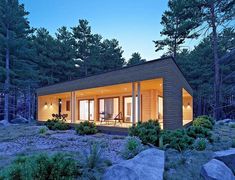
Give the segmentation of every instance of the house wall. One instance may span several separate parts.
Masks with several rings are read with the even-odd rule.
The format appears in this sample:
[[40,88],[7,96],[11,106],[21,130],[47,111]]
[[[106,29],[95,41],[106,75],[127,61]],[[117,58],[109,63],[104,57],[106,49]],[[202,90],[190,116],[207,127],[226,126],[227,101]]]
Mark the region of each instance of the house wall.
[[[45,121],[52,118],[52,114],[58,114],[59,110],[58,104],[59,98],[53,97],[55,96],[52,95],[48,96],[39,96],[38,99],[38,120],[41,121]],[[67,117],[68,122],[71,122],[71,104],[70,107],[70,111],[66,111],[66,101],[70,101],[70,98],[60,98],[62,101],[61,115],[62,114],[68,114],[68,119]]]
[[[66,111],[66,101],[70,101],[71,104],[71,99],[69,98],[65,98],[56,97],[56,98],[52,95],[48,95],[50,96],[38,96],[38,120],[43,121],[45,121],[51,118],[52,118],[51,114],[58,114],[58,102],[59,98],[62,100],[62,109],[61,114],[68,114],[67,122],[71,122],[71,112],[72,108],[70,104],[70,111]],[[150,119],[157,119],[158,115],[157,106],[157,98],[160,93],[160,95],[162,94],[158,91],[153,89],[153,90],[142,91],[141,94],[141,108],[142,106],[141,114],[141,118],[143,122],[147,121]],[[113,97],[118,97],[119,99],[119,112],[123,112],[121,113],[124,114],[124,110],[123,103],[124,97],[131,96],[131,94],[129,93],[125,93],[121,94],[114,94],[110,95],[94,96],[82,97],[76,98],[76,109],[75,122],[79,120],[78,118],[79,103],[78,105],[79,100],[90,99],[94,99],[95,104],[94,113],[95,121],[98,121],[99,114],[98,107],[98,99],[102,98]],[[46,101],[47,102],[47,106],[45,106]],[[52,102],[52,107],[51,105]]]
[[193,102],[192,97],[188,96],[190,97],[183,97],[183,108],[182,106],[183,110],[183,125],[184,125],[192,121],[193,119]]

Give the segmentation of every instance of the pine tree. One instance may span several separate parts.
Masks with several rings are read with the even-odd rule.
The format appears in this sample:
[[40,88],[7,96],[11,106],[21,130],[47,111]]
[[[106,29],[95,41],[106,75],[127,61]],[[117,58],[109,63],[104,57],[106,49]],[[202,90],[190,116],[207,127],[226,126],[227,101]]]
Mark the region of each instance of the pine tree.
[[127,65],[128,66],[130,66],[140,64],[146,62],[146,60],[141,58],[140,54],[137,52],[136,52],[131,55],[132,57],[128,60]]
[[27,39],[31,31],[27,18],[28,12],[25,11],[23,5],[19,4],[18,0],[2,0],[0,3],[0,39],[0,45],[2,50],[1,55],[5,61],[0,63],[5,65],[1,68],[4,72],[4,100],[4,120],[8,122],[10,118],[9,115],[9,106],[10,108],[9,102],[10,92],[12,87],[13,79],[10,78],[13,76],[20,76],[20,73],[13,70],[18,70],[11,68],[17,64],[21,64],[21,68],[26,61],[25,58],[22,54],[28,43]]
[[59,28],[57,33],[56,34],[56,48],[58,53],[56,54],[57,56],[55,57],[57,66],[57,72],[55,76],[59,78],[59,81],[63,81],[70,80],[78,76],[78,70],[75,65],[75,49],[73,45],[75,40],[74,39],[72,36],[72,33],[68,31],[66,27],[62,26],[64,27]]
[[163,29],[161,32],[161,36],[165,37],[166,38],[162,40],[158,40],[154,41],[155,45],[156,51],[162,50],[166,47],[168,47],[168,54],[172,54],[176,60],[177,52],[180,48],[180,45],[184,43],[186,39],[192,39],[198,37],[198,35],[197,31],[193,31],[197,27],[199,26],[200,22],[200,16],[197,14],[200,14],[201,10],[200,8],[195,7],[193,1],[183,0],[170,0],[168,3],[169,10],[167,10],[163,13],[161,23],[163,25]]
[[57,45],[55,40],[49,33],[45,28],[41,28],[36,31],[36,33],[33,37],[33,42],[34,48],[36,52],[35,60],[38,65],[39,71],[40,86],[52,84],[59,81],[59,77],[56,76],[57,70],[57,64],[55,56],[56,57],[60,56],[58,55],[59,53],[57,49]]

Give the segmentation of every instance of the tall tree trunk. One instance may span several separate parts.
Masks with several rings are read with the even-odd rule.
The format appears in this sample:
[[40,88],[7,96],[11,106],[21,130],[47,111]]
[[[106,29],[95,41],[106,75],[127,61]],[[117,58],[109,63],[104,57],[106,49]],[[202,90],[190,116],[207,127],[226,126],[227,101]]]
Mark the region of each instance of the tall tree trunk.
[[202,107],[201,104],[202,104],[201,100],[202,100],[200,95],[198,96],[197,107],[197,116],[201,115],[202,111]]
[[32,105],[31,98],[31,89],[29,84],[28,89],[28,97],[27,101],[28,111],[28,120],[30,123],[31,119],[31,103]]
[[10,63],[10,58],[9,41],[9,29],[7,26],[6,33],[6,55],[5,59],[6,77],[4,85],[4,120],[8,122],[9,122],[9,97],[10,81],[10,71],[9,73],[10,69],[9,65]]
[[214,102],[215,102],[214,106],[213,115],[216,120],[220,119],[219,118],[220,112],[220,83],[219,66],[218,49],[218,45],[217,30],[216,23],[215,6],[214,2],[213,1],[210,5],[211,18],[212,34],[212,45],[213,49],[214,65],[214,99],[215,97]]

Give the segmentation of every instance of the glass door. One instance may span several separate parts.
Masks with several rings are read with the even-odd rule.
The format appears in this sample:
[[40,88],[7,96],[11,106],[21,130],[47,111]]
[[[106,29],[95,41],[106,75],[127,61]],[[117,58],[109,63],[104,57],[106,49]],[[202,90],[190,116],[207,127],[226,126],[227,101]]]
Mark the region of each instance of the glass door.
[[79,120],[92,120],[93,122],[94,118],[94,100],[80,100],[79,103]]
[[[124,119],[125,117],[124,121],[127,122],[132,122],[132,97],[124,97]],[[138,97],[136,97],[135,104],[135,116],[137,120],[138,114]]]
[[103,99],[99,99],[99,119],[100,121],[105,120],[114,120],[114,119],[119,113],[119,98],[101,98]]

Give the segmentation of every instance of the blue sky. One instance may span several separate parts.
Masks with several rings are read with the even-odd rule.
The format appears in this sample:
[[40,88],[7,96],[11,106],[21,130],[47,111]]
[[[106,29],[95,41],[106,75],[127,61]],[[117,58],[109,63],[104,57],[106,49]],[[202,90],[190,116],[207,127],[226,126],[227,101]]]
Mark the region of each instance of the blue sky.
[[93,33],[97,33],[108,39],[115,38],[118,40],[124,51],[123,56],[128,60],[133,52],[139,52],[143,58],[149,60],[159,58],[163,52],[155,52],[153,40],[159,39],[162,27],[160,24],[162,14],[167,8],[167,0],[20,0],[20,2],[25,4],[25,9],[30,12],[29,19],[31,26],[38,28],[39,27],[44,27],[49,30],[51,34],[54,34],[59,27],[64,26],[71,27],[77,25],[79,19],[87,19],[90,23]]

